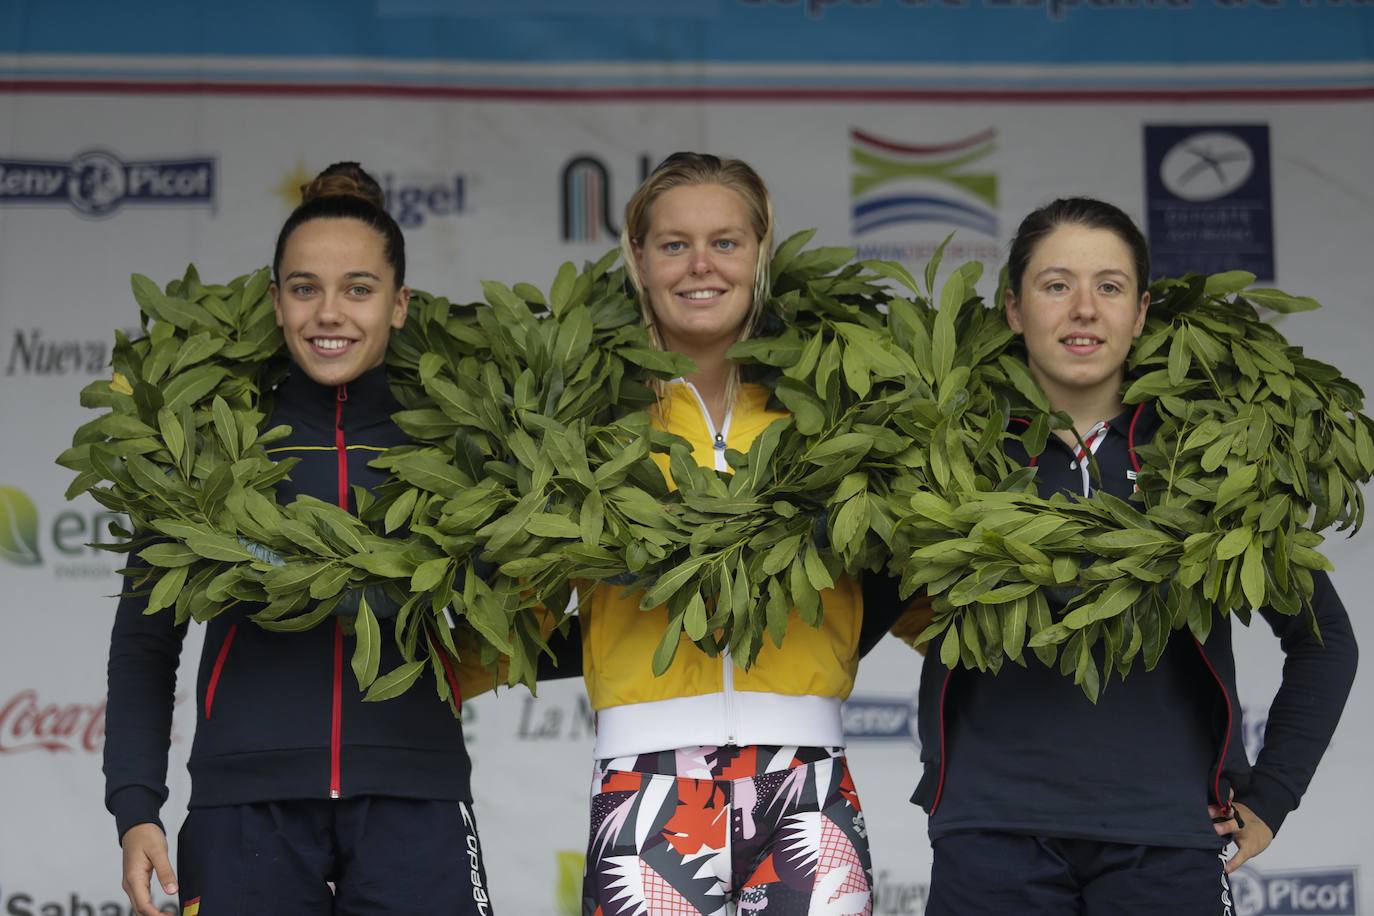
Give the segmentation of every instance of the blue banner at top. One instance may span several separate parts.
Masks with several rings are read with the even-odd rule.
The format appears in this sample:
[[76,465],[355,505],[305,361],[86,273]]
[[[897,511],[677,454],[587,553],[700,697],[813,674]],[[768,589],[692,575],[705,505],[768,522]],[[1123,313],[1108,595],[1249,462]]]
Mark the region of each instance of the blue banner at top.
[[1097,64],[1317,64],[1374,60],[1374,0],[581,0],[322,0],[286,3],[253,0],[219,3],[5,0],[0,10],[0,79],[21,66],[10,55],[65,55],[269,58],[275,59],[358,58],[394,61],[563,62],[851,63],[856,64],[1047,64],[1070,67]]

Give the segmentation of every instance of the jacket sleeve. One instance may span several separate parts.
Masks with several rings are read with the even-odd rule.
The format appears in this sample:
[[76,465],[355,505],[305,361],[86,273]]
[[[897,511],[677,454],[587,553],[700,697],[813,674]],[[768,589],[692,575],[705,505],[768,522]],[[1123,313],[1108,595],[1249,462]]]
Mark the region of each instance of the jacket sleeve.
[[1307,615],[1284,615],[1268,609],[1260,612],[1280,639],[1285,658],[1280,686],[1269,710],[1262,749],[1243,791],[1237,790],[1236,799],[1249,807],[1276,833],[1290,811],[1296,809],[1334,732],[1351,689],[1357,666],[1358,651],[1349,616],[1325,572],[1314,573],[1313,609],[1321,638],[1311,632]]
[[924,655],[927,645],[915,643],[916,638],[929,624],[933,615],[930,598],[919,594],[904,602],[899,598],[899,579],[883,573],[865,572],[862,579],[863,613],[859,643],[860,657],[866,656],[889,631]]
[[175,626],[171,610],[145,616],[146,596],[129,596],[133,586],[128,578],[115,615],[108,662],[106,733],[104,750],[105,804],[115,818],[119,839],[132,826],[152,822],[165,830],[158,815],[168,795],[166,781],[178,663],[187,625]]
[[581,621],[579,615],[571,615],[565,622],[564,626],[547,634],[547,640],[552,656],[541,654],[538,659],[538,681],[582,677],[582,642]]

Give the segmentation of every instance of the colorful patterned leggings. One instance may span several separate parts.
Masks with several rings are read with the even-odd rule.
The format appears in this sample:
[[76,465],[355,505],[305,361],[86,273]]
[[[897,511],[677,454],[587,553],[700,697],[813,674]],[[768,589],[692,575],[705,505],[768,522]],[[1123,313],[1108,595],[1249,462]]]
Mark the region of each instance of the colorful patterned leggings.
[[699,747],[598,761],[592,787],[591,824],[583,887],[583,916],[728,916],[803,916],[825,914],[868,916],[872,913],[870,856],[860,804],[841,748],[759,746]]

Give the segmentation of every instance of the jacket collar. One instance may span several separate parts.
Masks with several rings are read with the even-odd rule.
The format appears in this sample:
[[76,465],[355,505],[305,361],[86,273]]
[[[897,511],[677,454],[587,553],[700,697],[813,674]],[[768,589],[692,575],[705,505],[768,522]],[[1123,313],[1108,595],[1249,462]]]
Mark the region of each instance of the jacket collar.
[[312,411],[328,411],[331,419],[342,388],[345,395],[345,414],[353,416],[389,415],[401,408],[391,393],[384,364],[369,370],[343,386],[323,385],[315,381],[294,365],[277,390],[277,395],[283,402]]
[[1155,430],[1160,423],[1155,400],[1150,400],[1138,404],[1127,404],[1121,412],[1108,421],[1108,426],[1134,447],[1149,442],[1152,438]]

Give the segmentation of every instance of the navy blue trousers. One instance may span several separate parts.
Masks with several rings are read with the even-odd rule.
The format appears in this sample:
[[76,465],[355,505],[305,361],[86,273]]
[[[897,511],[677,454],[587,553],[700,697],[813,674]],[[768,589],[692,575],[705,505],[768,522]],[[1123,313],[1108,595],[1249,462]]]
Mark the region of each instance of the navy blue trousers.
[[435,913],[492,916],[482,852],[470,804],[373,796],[339,800],[301,800],[191,809],[178,836],[178,883],[184,912],[199,900],[199,912],[208,916],[287,914],[346,916]]
[[1234,916],[1229,886],[1218,850],[1141,846],[1076,839],[1051,838],[991,832],[949,834],[934,842],[931,888],[925,916],[1163,916]]

